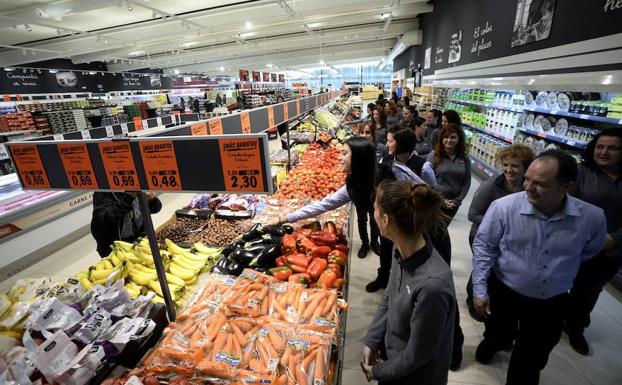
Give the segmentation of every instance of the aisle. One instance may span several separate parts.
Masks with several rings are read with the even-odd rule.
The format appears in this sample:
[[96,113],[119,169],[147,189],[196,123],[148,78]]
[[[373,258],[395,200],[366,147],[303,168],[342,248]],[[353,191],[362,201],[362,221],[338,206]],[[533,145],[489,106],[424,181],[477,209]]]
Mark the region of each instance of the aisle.
[[[605,291],[601,295],[596,308],[592,315],[592,326],[585,332],[591,348],[590,356],[581,356],[572,350],[565,335],[550,356],[548,364],[541,377],[540,385],[618,385],[622,383],[622,322],[622,303]],[[474,358],[475,350],[481,340],[484,324],[475,321],[470,317],[465,303],[466,293],[465,287],[471,270],[471,257],[468,239],[470,224],[467,219],[467,212],[474,192],[480,183],[473,178],[470,192],[450,226],[450,233],[452,241],[452,266],[461,316],[461,325],[466,338],[463,350],[464,359],[460,370],[449,374],[449,385],[504,385],[510,354],[503,352],[494,359],[492,364],[487,366],[477,363]],[[382,291],[372,294],[364,292],[365,285],[374,279],[379,262],[378,256],[370,252],[366,259],[360,259],[355,255],[360,245],[356,223],[351,265],[349,304],[342,385],[359,385],[367,383],[359,364],[363,345],[363,340],[381,297]]]

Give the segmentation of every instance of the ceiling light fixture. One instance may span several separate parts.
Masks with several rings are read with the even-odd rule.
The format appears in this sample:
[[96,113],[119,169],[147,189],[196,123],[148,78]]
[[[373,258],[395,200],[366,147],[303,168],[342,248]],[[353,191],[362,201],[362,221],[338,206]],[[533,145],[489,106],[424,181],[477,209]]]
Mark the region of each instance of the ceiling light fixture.
[[3,69],[6,71],[13,71],[16,69],[12,68],[6,67]]
[[321,65],[325,65],[325,64],[324,60],[320,60],[319,64]]
[[245,24],[245,28],[248,30],[252,29],[252,23],[249,21],[248,20]]
[[317,28],[323,25],[324,24],[320,22],[316,22],[314,23],[310,23],[305,25],[308,26],[310,28]]
[[245,32],[247,33],[243,33],[239,34],[239,37],[244,38],[245,38],[257,35],[257,33],[255,32]]
[[177,76],[180,72],[180,71],[176,69],[175,71],[174,69],[174,72]]
[[381,13],[380,17],[381,17],[382,20],[389,18],[391,16],[391,12],[384,12],[386,13]]
[[129,1],[126,1],[126,4],[128,11],[131,11],[129,12],[133,11],[133,8]]
[[24,24],[25,29],[30,32],[32,31],[32,28],[28,25],[30,24],[25,23],[27,24]]
[[221,72],[224,71],[224,67],[221,66],[220,69]]
[[51,69],[47,71],[51,74],[54,74],[58,72],[59,71]]
[[94,75],[97,73],[93,71],[89,71],[88,75],[89,74],[90,75]]

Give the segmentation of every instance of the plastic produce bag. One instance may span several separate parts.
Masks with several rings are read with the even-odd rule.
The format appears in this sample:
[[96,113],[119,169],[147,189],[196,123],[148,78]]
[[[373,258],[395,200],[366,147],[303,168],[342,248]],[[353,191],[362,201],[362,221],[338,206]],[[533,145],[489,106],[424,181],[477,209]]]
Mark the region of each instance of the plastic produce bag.
[[308,290],[299,308],[299,314],[298,325],[306,328],[328,333],[334,336],[338,326],[339,320],[339,316],[337,294],[336,290]]
[[78,348],[62,330],[58,330],[53,336],[38,347],[34,353],[35,359],[35,366],[44,376],[49,383],[53,382],[55,377],[63,372],[66,368],[74,359],[78,352]]
[[104,349],[102,346],[95,346],[89,344],[66,366],[65,370],[54,378],[55,383],[66,385],[86,385],[95,376],[98,370],[106,361]]
[[223,302],[229,315],[245,316],[256,317],[267,312],[267,301],[265,301],[272,278],[251,269],[245,269],[227,293],[227,297],[223,298]]
[[193,348],[195,358],[197,371],[207,378],[232,378],[239,364],[242,357],[242,351],[250,336],[242,333],[240,329],[233,320],[227,321],[224,317],[220,317],[217,321],[211,324],[205,335],[207,343],[198,348]]
[[20,385],[25,384],[31,384],[30,377],[35,372],[35,358],[32,352],[27,351],[24,347],[16,346],[10,350],[2,357],[3,361],[5,380],[10,381]]
[[52,331],[62,329],[64,330],[73,328],[82,318],[79,312],[73,308],[61,302],[56,298],[50,298],[33,305],[31,313],[25,323],[25,327],[36,331],[47,330]]
[[72,335],[72,339],[76,340],[84,344],[89,344],[97,340],[97,338],[108,330],[111,326],[113,322],[111,318],[111,314],[103,309],[101,309],[95,313],[85,316],[83,320],[80,323],[78,330]]
[[[294,334],[294,329],[291,324],[284,322],[275,322],[271,321],[252,335],[244,350],[237,375],[244,382],[244,377],[249,376],[249,372],[263,375],[262,382],[274,380],[276,376],[279,360],[285,351],[287,342]],[[256,377],[251,374],[250,378]]]
[[15,328],[20,325],[20,323],[29,313],[29,309],[31,304],[28,302],[14,302],[4,315],[5,318],[0,321],[0,330],[10,330]]
[[125,346],[129,341],[136,340],[140,340],[150,335],[156,327],[155,322],[152,320],[140,317],[135,319],[124,318],[116,323],[98,338],[99,341],[106,341],[114,345],[118,351],[122,351]]
[[326,336],[321,333],[307,330],[299,330],[294,338],[290,339],[287,344],[285,351],[280,360],[280,374],[278,384],[285,384],[304,385],[308,384],[321,385],[326,383],[327,376],[328,362],[330,350],[330,341]]
[[279,320],[287,321],[294,324],[298,323],[299,313],[307,292],[303,285],[286,283],[273,283],[270,287],[268,295],[268,305],[269,309],[268,313],[270,317]]
[[178,316],[178,321],[182,321],[195,313],[208,311],[213,312],[220,307],[223,298],[236,281],[236,277],[216,274],[210,274],[205,280],[202,286],[203,290],[196,293],[195,297],[189,301],[189,306],[182,312]]
[[49,289],[44,295],[44,297],[51,298],[56,298],[60,301],[64,303],[76,303],[83,297],[85,292],[82,286],[79,281],[73,278],[69,278],[62,282],[56,284]]

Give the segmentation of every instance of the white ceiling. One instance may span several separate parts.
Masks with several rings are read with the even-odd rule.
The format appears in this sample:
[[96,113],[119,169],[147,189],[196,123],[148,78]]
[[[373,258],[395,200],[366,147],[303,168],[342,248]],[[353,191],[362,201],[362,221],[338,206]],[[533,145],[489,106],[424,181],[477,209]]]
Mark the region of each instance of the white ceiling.
[[68,58],[77,63],[105,61],[111,71],[126,71],[149,67],[169,71],[237,74],[237,69],[266,70],[268,63],[272,71],[316,67],[322,59],[328,66],[357,61],[380,61],[391,49],[402,34],[418,29],[417,14],[433,11],[427,0],[269,0],[247,1],[195,0],[55,0],[3,0],[0,6],[0,67],[16,66],[49,59]]

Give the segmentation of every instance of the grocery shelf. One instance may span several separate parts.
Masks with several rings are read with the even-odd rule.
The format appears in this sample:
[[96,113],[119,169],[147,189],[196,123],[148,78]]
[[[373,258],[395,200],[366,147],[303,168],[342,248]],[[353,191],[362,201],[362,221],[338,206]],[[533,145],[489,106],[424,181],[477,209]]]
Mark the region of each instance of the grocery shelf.
[[471,128],[504,141],[511,144],[513,143],[513,138],[506,137],[498,133],[486,128],[483,128],[464,122],[463,125]]
[[520,131],[543,139],[555,142],[564,144],[568,146],[583,150],[585,150],[587,146],[587,143],[563,137],[559,137],[554,135],[549,134],[545,132],[540,132],[524,128],[520,128]]
[[477,174],[484,179],[493,178],[499,175],[500,173],[481,160],[477,158],[472,155],[469,155],[471,161],[472,169]]
[[489,104],[471,101],[467,101],[455,99],[447,99],[447,101],[465,105],[470,105],[482,107],[502,110],[516,112],[523,112],[525,109],[522,107],[499,105]]
[[578,119],[595,122],[613,124],[622,126],[622,119],[616,118],[612,118],[582,114],[573,113],[565,111],[553,111],[543,108],[535,108],[525,107],[523,110],[526,112],[540,113],[564,117]]

